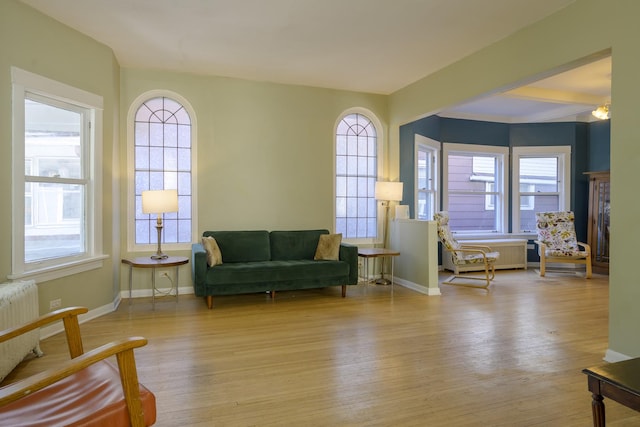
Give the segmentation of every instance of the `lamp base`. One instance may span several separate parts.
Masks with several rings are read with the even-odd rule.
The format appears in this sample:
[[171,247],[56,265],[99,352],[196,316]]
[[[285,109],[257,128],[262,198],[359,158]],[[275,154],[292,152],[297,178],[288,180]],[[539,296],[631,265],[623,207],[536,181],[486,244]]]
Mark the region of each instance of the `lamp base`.
[[385,278],[379,278],[375,280],[375,284],[379,285],[383,285],[388,286],[392,284],[393,283],[389,280]]
[[167,259],[168,257],[168,255],[164,254],[156,254],[154,255],[153,255],[149,258],[156,260],[160,260]]

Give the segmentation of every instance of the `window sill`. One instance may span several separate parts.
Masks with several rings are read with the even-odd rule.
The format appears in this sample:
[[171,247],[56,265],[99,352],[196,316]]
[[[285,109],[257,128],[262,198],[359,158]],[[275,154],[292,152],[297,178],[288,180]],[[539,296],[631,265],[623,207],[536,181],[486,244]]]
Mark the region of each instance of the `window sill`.
[[65,277],[91,270],[101,268],[103,265],[103,261],[108,258],[108,255],[97,255],[92,257],[70,263],[58,265],[30,271],[8,275],[6,279],[13,280],[17,280],[32,279],[39,283]]

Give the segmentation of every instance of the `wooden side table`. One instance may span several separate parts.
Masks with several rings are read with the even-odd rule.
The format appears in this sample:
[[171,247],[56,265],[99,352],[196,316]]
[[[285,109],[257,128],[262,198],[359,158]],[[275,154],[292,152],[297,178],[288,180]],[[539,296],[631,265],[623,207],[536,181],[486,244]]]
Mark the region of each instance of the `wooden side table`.
[[[158,291],[155,284],[156,268],[165,268],[176,267],[176,276],[175,291],[176,301],[178,300],[179,290],[179,266],[189,263],[189,259],[186,257],[170,256],[169,258],[156,260],[149,257],[139,257],[131,259],[122,258],[122,263],[129,265],[129,278],[128,282],[129,290],[129,304],[132,304],[132,274],[133,268],[151,268],[152,292],[152,308],[155,309],[155,296]],[[168,293],[169,295],[173,289],[174,285],[172,282],[172,287]]]
[[604,427],[606,423],[605,418],[604,396],[636,411],[640,411],[640,358],[636,358],[619,362],[607,364],[582,370],[588,377],[588,388],[592,395],[592,405],[593,425],[596,427]]
[[[391,258],[391,280],[390,284],[393,285],[394,269],[394,257],[399,256],[400,252],[388,249],[380,248],[358,248],[358,257],[364,258],[365,278],[366,282],[369,283],[369,269],[368,260],[371,258],[382,258],[387,257]],[[383,271],[381,268],[381,278],[382,280]]]

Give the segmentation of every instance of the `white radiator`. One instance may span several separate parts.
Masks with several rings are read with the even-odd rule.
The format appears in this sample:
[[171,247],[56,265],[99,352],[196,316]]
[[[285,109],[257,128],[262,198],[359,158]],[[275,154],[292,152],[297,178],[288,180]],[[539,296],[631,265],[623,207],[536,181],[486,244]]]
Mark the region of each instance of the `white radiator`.
[[[527,239],[517,239],[497,239],[475,240],[459,240],[460,244],[489,246],[491,250],[500,253],[499,258],[495,265],[495,269],[512,269],[527,268]],[[462,267],[455,266],[452,261],[451,254],[447,251],[443,251],[443,265],[444,269],[450,270],[457,274],[461,272],[484,270],[484,264],[473,264]]]
[[[0,284],[0,331],[39,317],[38,290],[34,280]],[[39,347],[40,330],[37,329],[0,344],[0,382],[20,363],[28,353],[33,352],[38,356],[42,354]]]

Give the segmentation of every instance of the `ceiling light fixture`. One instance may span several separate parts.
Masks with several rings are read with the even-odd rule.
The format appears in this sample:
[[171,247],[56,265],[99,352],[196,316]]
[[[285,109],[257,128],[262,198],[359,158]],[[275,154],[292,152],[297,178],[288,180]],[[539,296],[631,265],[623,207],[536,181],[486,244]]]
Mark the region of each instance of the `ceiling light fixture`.
[[597,118],[601,120],[605,120],[610,118],[611,117],[610,112],[610,104],[604,104],[599,106],[594,110],[592,111],[592,115]]

